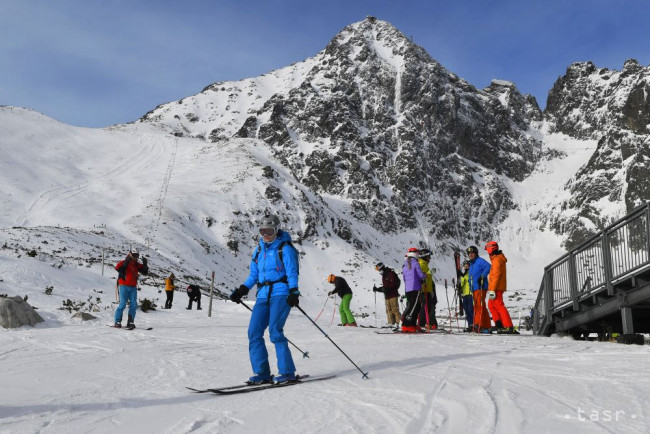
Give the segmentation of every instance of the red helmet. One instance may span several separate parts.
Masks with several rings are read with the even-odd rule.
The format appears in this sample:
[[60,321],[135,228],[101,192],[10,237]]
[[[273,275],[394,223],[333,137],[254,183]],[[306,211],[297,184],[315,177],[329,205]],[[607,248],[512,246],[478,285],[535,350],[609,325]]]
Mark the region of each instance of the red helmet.
[[490,255],[497,251],[499,248],[498,243],[494,241],[490,241],[485,245],[485,249]]
[[408,249],[408,254],[407,252],[406,257],[409,257],[418,258],[419,249],[414,247]]

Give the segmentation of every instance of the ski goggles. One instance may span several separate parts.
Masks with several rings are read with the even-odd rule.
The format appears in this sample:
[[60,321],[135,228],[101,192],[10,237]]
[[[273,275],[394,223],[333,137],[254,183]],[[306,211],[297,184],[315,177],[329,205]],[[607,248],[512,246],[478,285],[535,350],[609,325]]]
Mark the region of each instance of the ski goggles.
[[263,228],[259,229],[260,236],[266,237],[274,235],[276,232],[277,231],[273,228]]

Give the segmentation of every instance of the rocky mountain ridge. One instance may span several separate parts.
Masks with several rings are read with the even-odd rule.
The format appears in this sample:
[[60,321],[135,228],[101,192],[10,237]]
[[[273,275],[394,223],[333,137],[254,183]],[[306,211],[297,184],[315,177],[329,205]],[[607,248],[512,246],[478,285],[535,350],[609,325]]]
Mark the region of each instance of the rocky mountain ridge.
[[[158,107],[140,120],[165,124],[177,135],[188,135],[212,142],[217,146],[233,137],[259,139],[270,148],[275,158],[291,171],[296,180],[321,197],[342,200],[348,205],[336,227],[347,227],[345,220],[362,221],[385,233],[415,231],[420,234],[422,243],[451,249],[494,236],[494,229],[514,205],[504,180],[522,180],[534,170],[536,162],[543,158],[542,143],[532,131],[542,120],[542,113],[533,97],[520,94],[514,84],[496,80],[486,89],[480,90],[448,71],[389,23],[371,17],[345,28],[317,55],[305,61],[260,77],[233,83],[216,83],[205,88],[200,94]],[[268,92],[270,83],[276,83],[275,92]],[[353,236],[348,241],[361,245]]]
[[[650,200],[649,178],[650,160],[649,126],[650,122],[650,67],[642,67],[634,58],[626,61],[621,71],[599,68],[591,62],[574,63],[568,67],[565,75],[557,80],[550,92],[544,116],[553,131],[558,131],[573,137],[598,140],[598,146],[588,163],[580,169],[565,187],[571,194],[570,198],[559,203],[545,219],[555,231],[568,234],[566,247],[574,246],[646,201]],[[613,213],[611,204],[620,204]]]

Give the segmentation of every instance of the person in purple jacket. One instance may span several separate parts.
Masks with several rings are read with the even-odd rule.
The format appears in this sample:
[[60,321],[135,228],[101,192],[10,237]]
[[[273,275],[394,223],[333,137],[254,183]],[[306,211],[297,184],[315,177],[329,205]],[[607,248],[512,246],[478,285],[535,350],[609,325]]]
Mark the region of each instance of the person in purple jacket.
[[402,270],[403,277],[405,284],[405,291],[407,302],[405,310],[402,316],[402,332],[411,333],[422,331],[416,324],[420,308],[420,296],[423,284],[426,280],[426,276],[419,265],[418,258],[418,248],[409,248]]

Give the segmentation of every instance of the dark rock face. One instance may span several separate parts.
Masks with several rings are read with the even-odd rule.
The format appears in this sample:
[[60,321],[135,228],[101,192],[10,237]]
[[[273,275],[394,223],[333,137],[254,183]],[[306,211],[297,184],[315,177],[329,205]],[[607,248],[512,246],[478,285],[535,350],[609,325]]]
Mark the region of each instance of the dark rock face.
[[[140,120],[166,124],[174,134],[195,137],[218,145],[240,137],[267,146],[275,162],[287,169],[294,181],[310,190],[291,205],[299,207],[308,228],[299,234],[303,240],[321,233],[336,234],[357,247],[365,243],[350,229],[356,220],[385,233],[415,232],[423,241],[433,240],[442,248],[495,237],[494,229],[516,205],[505,183],[526,179],[541,159],[559,157],[559,151],[542,149],[540,126],[546,122],[551,133],[560,132],[575,138],[598,140],[598,150],[565,187],[572,196],[538,218],[540,223],[568,237],[567,246],[575,245],[612,219],[601,215],[599,202],[624,202],[629,209],[649,199],[647,127],[650,123],[649,69],[629,59],[621,72],[597,67],[591,62],[573,63],[551,89],[544,114],[532,96],[521,94],[513,83],[497,80],[481,91],[446,69],[387,22],[371,17],[342,29],[314,58],[255,78],[210,84],[200,94],[157,107]],[[280,179],[269,166],[261,177],[263,197],[273,206],[285,200]],[[326,210],[329,201],[346,204],[333,215]],[[250,241],[241,236],[236,239],[242,243]]]
[[[178,105],[160,106],[142,119],[166,123],[177,130],[218,143],[230,130],[232,137],[261,139],[270,148],[275,158],[291,172],[295,179],[316,194],[337,197],[349,203],[348,218],[366,222],[378,230],[390,233],[418,229],[423,237],[444,240],[486,239],[492,235],[494,225],[503,219],[514,205],[501,177],[522,180],[533,170],[540,155],[541,142],[528,133],[531,123],[542,121],[542,113],[533,97],[520,94],[514,84],[496,80],[486,89],[478,90],[443,67],[388,23],[370,17],[343,29],[316,57],[309,60],[300,80],[270,96],[266,101],[253,103],[246,116],[234,115],[228,119],[209,122],[203,119],[218,117],[204,114],[197,120],[199,100],[216,92],[229,102],[243,98],[244,91],[233,83],[214,83],[196,97],[182,100],[186,115],[178,115]],[[348,223],[342,219],[331,224],[331,230],[354,244]],[[277,187],[268,187],[265,195],[272,202],[280,199]],[[255,102],[257,85],[249,82],[249,95]]]
[[650,68],[640,66],[636,60],[628,60],[621,71],[598,68],[591,62],[575,63],[568,68],[565,76],[558,79],[550,93],[545,114],[553,130],[562,132],[572,137],[598,139],[598,147],[587,164],[579,170],[567,185],[572,197],[559,205],[558,210],[573,209],[578,213],[567,219],[559,215],[551,219],[551,227],[560,233],[568,233],[567,247],[572,247],[611,222],[612,218],[603,217],[597,204],[602,201],[623,202],[628,211],[650,199],[649,181],[650,155],[648,140],[650,117],[649,84]]
[[[492,230],[470,225],[471,216],[484,217],[491,223],[497,223],[513,205],[507,190],[495,174],[521,180],[529,174],[539,156],[540,143],[526,132],[531,121],[541,120],[541,112],[534,98],[521,95],[512,83],[496,82],[482,92],[447,71],[424,51],[387,23],[367,20],[346,28],[330,42],[302,84],[283,95],[275,94],[257,113],[257,119],[269,119],[260,125],[257,137],[273,148],[276,156],[290,167],[296,179],[317,193],[325,193],[352,200],[352,215],[382,231],[391,232],[425,226],[430,234],[442,238],[471,232],[483,237]],[[303,152],[299,143],[313,143],[313,151]],[[449,231],[458,225],[457,215],[463,216],[459,228]]]

